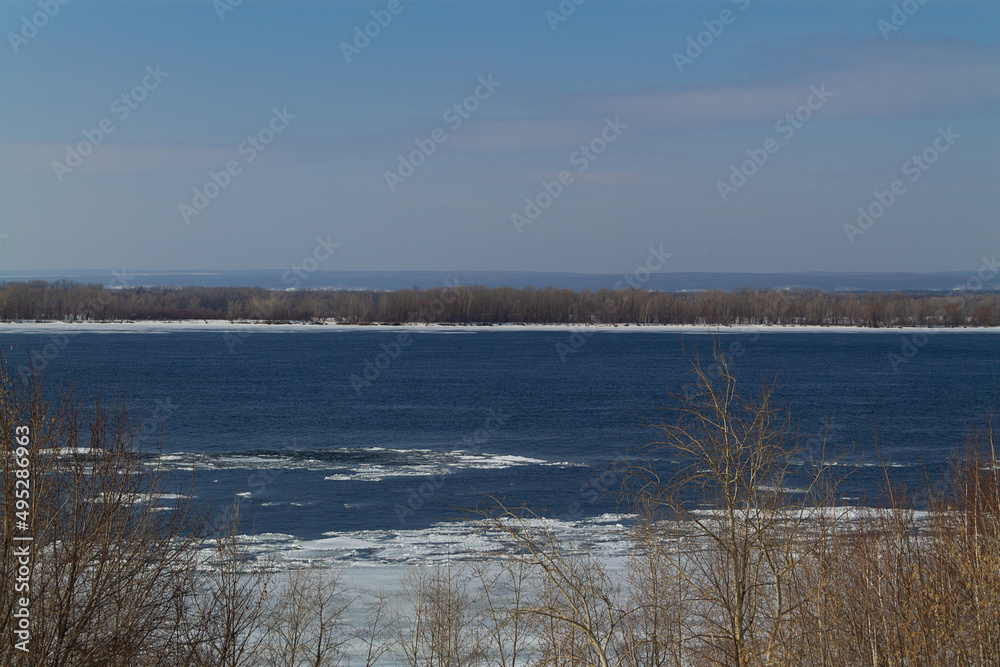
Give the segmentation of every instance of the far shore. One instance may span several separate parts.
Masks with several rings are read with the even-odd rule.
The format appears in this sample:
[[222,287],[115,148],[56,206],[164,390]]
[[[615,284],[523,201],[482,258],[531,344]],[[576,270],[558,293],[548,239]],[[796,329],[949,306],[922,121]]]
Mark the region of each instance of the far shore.
[[171,321],[87,321],[83,322],[41,321],[0,322],[0,334],[135,333],[163,333],[221,331],[342,332],[375,331],[383,332],[406,331],[421,333],[444,333],[494,331],[516,332],[533,331],[553,332],[568,331],[591,331],[605,333],[677,333],[700,334],[809,333],[838,333],[901,334],[924,332],[931,335],[942,333],[1000,333],[1000,327],[881,327],[877,328],[834,325],[704,325],[622,324],[457,324],[424,323],[348,324],[330,322],[282,322],[210,320],[175,320]]

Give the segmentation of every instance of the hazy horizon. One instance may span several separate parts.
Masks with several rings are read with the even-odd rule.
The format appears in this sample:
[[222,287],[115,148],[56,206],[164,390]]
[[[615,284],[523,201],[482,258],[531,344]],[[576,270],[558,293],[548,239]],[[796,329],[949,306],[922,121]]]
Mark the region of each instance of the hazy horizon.
[[402,290],[417,286],[424,289],[459,285],[484,287],[547,288],[582,290],[618,289],[627,286],[652,291],[677,293],[710,290],[730,291],[747,287],[757,289],[819,289],[826,292],[945,292],[959,290],[967,292],[994,292],[1000,288],[994,281],[984,281],[974,272],[898,273],[846,273],[830,272],[774,273],[637,271],[633,273],[597,274],[562,272],[490,271],[304,271],[300,265],[286,269],[245,271],[235,270],[160,271],[123,268],[108,270],[0,271],[0,283],[34,280],[68,280],[79,283],[99,283],[111,288],[164,286],[185,287],[257,287],[272,290],[307,289],[330,290]]

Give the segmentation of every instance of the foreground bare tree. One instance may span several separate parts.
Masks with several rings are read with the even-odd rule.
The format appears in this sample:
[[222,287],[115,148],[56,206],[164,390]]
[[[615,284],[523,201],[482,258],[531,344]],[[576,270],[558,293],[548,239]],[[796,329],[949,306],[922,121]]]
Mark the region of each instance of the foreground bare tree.
[[358,654],[363,658],[365,667],[373,667],[381,662],[385,656],[392,650],[398,631],[398,617],[393,613],[392,604],[392,596],[383,589],[376,591],[365,591],[361,593],[366,597],[362,601],[364,612],[360,628],[355,628],[355,635],[357,639],[357,644],[361,649]]
[[241,514],[238,504],[234,504],[233,510],[229,515],[230,524],[225,532],[216,537],[214,553],[208,561],[212,574],[201,579],[202,588],[198,592],[194,613],[200,633],[197,654],[197,665],[225,667],[250,667],[260,663],[266,644],[265,624],[272,599],[269,588],[274,574],[268,563],[257,563],[251,554],[250,546],[239,534]]
[[493,508],[484,520],[484,528],[502,536],[510,552],[502,566],[515,575],[525,567],[533,573],[533,595],[519,597],[516,613],[532,618],[540,654],[537,664],[550,666],[594,664],[604,667],[628,664],[630,651],[625,647],[622,633],[633,610],[625,607],[621,583],[614,579],[601,559],[563,542],[544,518],[523,507],[509,508],[494,497]]
[[[0,661],[6,665],[157,665],[183,661],[186,649],[183,642],[186,601],[194,590],[195,566],[203,516],[182,496],[166,496],[163,475],[145,465],[135,444],[139,430],[123,405],[111,406],[96,399],[87,414],[80,413],[71,394],[66,393],[55,403],[50,403],[41,379],[33,374],[25,386],[13,380],[0,359],[0,437],[13,439],[15,433],[29,433],[23,468],[13,456],[0,457],[3,480],[3,513],[0,543]],[[30,587],[22,595],[30,600],[30,639],[28,652],[16,649],[14,613],[22,596],[16,592],[20,563],[14,552],[26,543],[15,538],[31,535],[29,573],[20,579]],[[16,499],[30,498],[25,525],[15,519]],[[19,487],[20,470],[29,470],[29,485]]]
[[[659,550],[666,547],[659,539],[653,540],[639,527],[624,576],[626,580],[627,606],[635,611],[628,617],[623,632],[624,652],[626,659],[622,662],[629,667],[678,667],[687,664],[686,627],[690,615],[687,596],[691,593],[684,587],[680,572],[659,555]],[[680,550],[683,545],[678,539],[673,546]]]
[[[767,382],[749,394],[744,393],[725,354],[717,347],[711,365],[704,368],[697,356],[690,360],[693,386],[669,411],[671,419],[654,426],[661,440],[644,448],[629,481],[629,498],[641,518],[638,538],[646,549],[657,552],[689,592],[688,627],[692,649],[710,662],[737,666],[774,663],[787,648],[790,637],[789,621],[803,598],[791,595],[796,567],[810,558],[825,537],[814,520],[829,497],[824,465],[801,466],[801,444],[787,413],[774,405],[775,384]],[[678,530],[688,533],[693,548],[681,549],[673,536]],[[822,465],[827,455],[822,450],[813,454]]]
[[267,642],[262,663],[271,667],[335,667],[345,659],[345,649],[352,638],[352,632],[346,627],[344,615],[352,600],[346,596],[340,581],[340,571],[310,568],[294,570],[276,584],[282,587],[275,597],[267,627]]
[[469,591],[468,576],[464,568],[450,563],[442,566],[418,567],[405,576],[402,588],[402,602],[399,645],[405,658],[406,664],[412,667],[465,667],[477,664],[481,658],[478,639],[475,633],[473,604]]
[[511,559],[502,555],[494,559],[490,558],[474,562],[471,566],[478,588],[477,593],[481,601],[481,607],[476,618],[476,631],[485,664],[491,667],[517,667],[532,657],[532,640],[535,620],[523,612],[532,593],[531,569],[520,559]]
[[[840,621],[823,629],[828,665],[1000,665],[1000,644],[995,629],[1000,626],[1000,465],[991,432],[971,433],[960,461],[947,471],[947,484],[938,484],[928,496],[929,511],[915,512],[913,498],[903,489],[890,487],[886,506],[859,510],[859,518],[852,522],[853,531],[829,546],[829,556],[841,563],[834,576],[826,578],[828,615]],[[814,651],[803,664],[817,664]]]

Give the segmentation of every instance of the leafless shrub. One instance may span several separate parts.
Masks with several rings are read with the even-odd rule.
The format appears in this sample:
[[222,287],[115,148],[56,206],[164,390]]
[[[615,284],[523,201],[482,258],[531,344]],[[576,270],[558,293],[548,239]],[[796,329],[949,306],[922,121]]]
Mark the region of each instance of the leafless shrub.
[[237,503],[231,516],[231,525],[227,531],[216,538],[213,556],[209,561],[210,574],[199,579],[202,587],[198,592],[194,613],[200,637],[197,643],[196,664],[223,667],[247,667],[259,664],[265,648],[267,615],[272,599],[269,588],[274,574],[266,564],[257,563],[251,553],[249,543],[239,536],[240,510]]
[[507,567],[529,568],[535,575],[535,593],[526,599],[522,599],[517,613],[534,618],[540,654],[536,664],[549,666],[595,664],[604,667],[626,664],[627,651],[622,651],[621,635],[632,610],[625,607],[621,584],[610,573],[600,558],[585,552],[578,552],[562,542],[543,518],[524,508],[509,508],[493,498],[495,509],[484,520],[484,526],[505,537],[509,550]]
[[[628,607],[634,610],[624,625],[620,651],[625,657],[623,664],[629,667],[664,667],[686,665],[686,640],[689,633],[686,629],[689,612],[686,596],[689,592],[678,569],[670,562],[660,556],[659,549],[663,547],[659,531],[654,535],[639,527],[636,531],[635,543],[625,574]],[[674,541],[674,549],[683,549],[682,542]]]
[[[796,569],[826,537],[809,529],[829,489],[824,466],[802,469],[792,466],[799,458],[800,441],[787,413],[774,405],[775,384],[766,382],[750,395],[743,394],[727,358],[717,346],[710,373],[696,356],[690,360],[694,391],[675,397],[677,404],[668,411],[672,419],[653,425],[661,439],[645,448],[630,477],[626,492],[640,518],[640,541],[661,558],[686,591],[681,596],[688,600],[686,637],[680,638],[700,661],[737,666],[773,663],[787,650],[791,620],[801,603],[790,593],[802,583],[795,580]],[[670,535],[680,527],[691,533],[695,548],[678,550]],[[672,470],[666,477],[660,472],[664,458]],[[791,480],[800,488],[787,488]]]
[[399,617],[393,612],[391,596],[383,590],[365,592],[367,597],[361,603],[364,609],[363,620],[360,628],[355,628],[355,634],[362,649],[365,667],[374,667],[391,651],[396,641],[399,625]]
[[[183,615],[193,590],[197,548],[204,517],[186,498],[165,496],[163,475],[144,467],[137,454],[136,441],[139,430],[123,404],[112,406],[96,398],[88,414],[82,415],[72,394],[64,393],[57,403],[49,403],[42,380],[35,374],[27,385],[12,381],[0,359],[0,433],[6,440],[19,425],[30,428],[30,529],[16,526],[10,504],[16,496],[13,457],[0,456],[3,478],[3,531],[0,535],[0,626],[0,654],[3,664],[88,665],[137,665],[184,664]],[[15,651],[12,618],[14,609],[17,560],[13,555],[16,535],[33,535],[30,580],[31,652]]]
[[481,607],[476,617],[476,634],[479,639],[483,662],[490,667],[516,667],[530,660],[534,653],[531,643],[535,620],[523,612],[528,604],[532,593],[531,570],[521,559],[511,560],[499,555],[499,557],[475,562],[470,566],[474,575]]
[[352,638],[352,633],[346,625],[344,615],[352,600],[346,596],[340,581],[341,574],[337,570],[311,568],[294,570],[285,577],[279,592],[275,594],[266,627],[267,633],[261,664],[271,667],[336,667],[346,659],[345,651]]
[[405,605],[401,612],[402,621],[399,626],[399,645],[408,666],[415,667],[465,667],[478,664],[481,656],[472,621],[474,614],[468,587],[468,576],[464,568],[450,563],[443,566],[417,567],[406,575],[402,584],[402,601]]

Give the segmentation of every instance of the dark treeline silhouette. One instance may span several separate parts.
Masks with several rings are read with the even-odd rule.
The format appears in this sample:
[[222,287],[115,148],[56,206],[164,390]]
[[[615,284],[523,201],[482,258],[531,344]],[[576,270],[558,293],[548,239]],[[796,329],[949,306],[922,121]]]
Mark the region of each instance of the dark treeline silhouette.
[[811,289],[781,290],[745,288],[728,292],[716,290],[693,293],[668,293],[634,289],[578,291],[568,289],[456,286],[390,291],[364,290],[313,290],[284,292],[244,287],[141,287],[110,290],[98,284],[35,281],[0,284],[0,321],[34,320],[93,321],[204,319],[209,320],[255,320],[273,322],[333,320],[345,324],[397,323],[496,324],[696,324],[719,325],[775,324],[882,326],[1000,326],[1000,293],[969,290],[950,293],[905,292],[843,293]]

